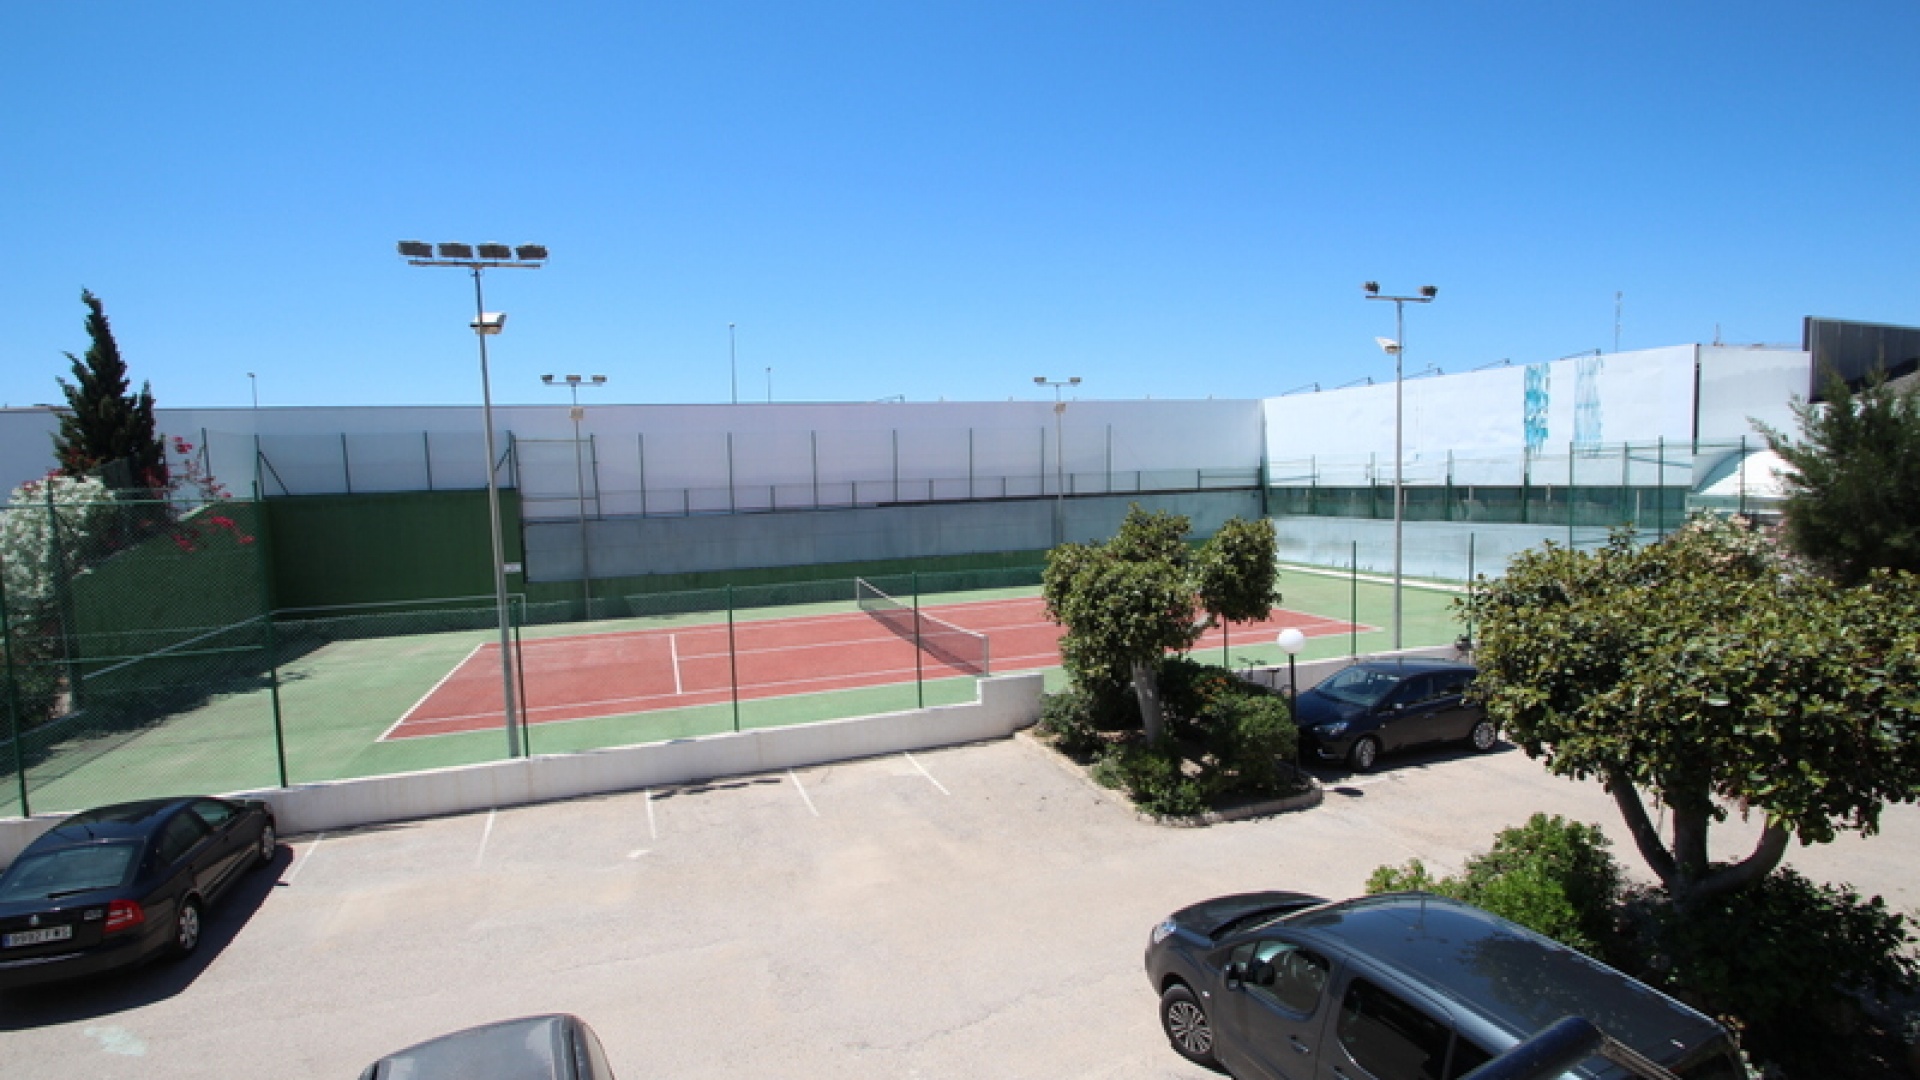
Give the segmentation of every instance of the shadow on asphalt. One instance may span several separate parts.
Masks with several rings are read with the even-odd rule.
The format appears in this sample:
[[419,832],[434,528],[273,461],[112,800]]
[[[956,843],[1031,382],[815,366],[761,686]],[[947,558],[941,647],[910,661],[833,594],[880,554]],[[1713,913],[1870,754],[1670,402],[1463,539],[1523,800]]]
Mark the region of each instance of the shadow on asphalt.
[[1350,782],[1369,777],[1389,776],[1399,773],[1415,773],[1459,760],[1502,755],[1520,751],[1517,746],[1503,740],[1484,753],[1465,746],[1442,745],[1382,755],[1373,770],[1367,773],[1359,773],[1347,768],[1316,763],[1306,763],[1302,767],[1323,785],[1324,792],[1350,798],[1364,797],[1363,787],[1355,786]]
[[282,844],[269,864],[246,873],[204,915],[201,943],[190,957],[178,961],[158,960],[131,970],[110,971],[92,978],[0,991],[0,1031],[20,1030],[108,1016],[175,996],[187,990],[243,929],[276,887],[292,861],[292,850]]

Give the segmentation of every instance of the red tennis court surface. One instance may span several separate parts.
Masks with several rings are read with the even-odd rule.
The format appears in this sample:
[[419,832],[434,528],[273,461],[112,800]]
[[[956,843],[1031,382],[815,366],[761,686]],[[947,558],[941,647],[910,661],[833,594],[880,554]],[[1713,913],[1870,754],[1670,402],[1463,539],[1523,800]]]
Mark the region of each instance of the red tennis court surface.
[[[528,640],[520,645],[525,724],[537,724],[730,702],[736,680],[741,700],[910,683],[920,674],[931,680],[979,673],[919,649],[872,615],[856,612],[735,623],[730,650],[726,623]],[[498,643],[478,646],[381,737],[390,739],[494,729],[504,724]],[[993,673],[1058,666],[1061,628],[1046,619],[1040,598],[1025,598],[922,607],[922,614],[987,636]],[[1297,627],[1310,637],[1346,634],[1351,623],[1278,609],[1266,622],[1232,626],[1232,640],[1267,644],[1281,626]],[[1194,649],[1221,648],[1222,634],[1214,628]]]

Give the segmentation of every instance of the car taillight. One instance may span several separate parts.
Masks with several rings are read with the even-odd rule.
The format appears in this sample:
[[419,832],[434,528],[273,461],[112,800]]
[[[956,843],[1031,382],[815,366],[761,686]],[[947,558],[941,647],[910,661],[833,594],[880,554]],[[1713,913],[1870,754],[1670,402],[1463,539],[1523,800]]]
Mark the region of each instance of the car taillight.
[[136,902],[116,899],[109,904],[103,932],[109,934],[133,928],[144,923],[146,917],[142,906]]

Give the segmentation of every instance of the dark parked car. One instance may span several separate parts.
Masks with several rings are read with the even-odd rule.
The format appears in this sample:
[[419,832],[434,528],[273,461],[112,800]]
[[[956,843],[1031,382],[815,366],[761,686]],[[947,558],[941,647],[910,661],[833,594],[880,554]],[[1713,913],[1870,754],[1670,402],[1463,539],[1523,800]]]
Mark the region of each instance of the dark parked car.
[[[1608,1036],[1687,1080],[1735,1080],[1744,1076],[1731,1036],[1710,1018],[1582,954],[1470,905],[1418,892],[1329,903],[1297,893],[1270,892],[1218,898],[1180,910],[1153,929],[1145,958],[1164,1029],[1178,1053],[1198,1063],[1226,1068],[1235,1077],[1298,1080],[1455,1080],[1566,1016],[1584,1017]],[[1633,1074],[1597,1056],[1566,1072],[1564,1077],[1617,1080]]]
[[390,1054],[364,1069],[359,1080],[614,1080],[599,1039],[586,1022],[570,1014],[550,1014],[497,1022],[447,1034]]
[[189,797],[125,803],[77,813],[31,842],[0,878],[0,990],[76,977],[138,964],[160,955],[184,957],[199,945],[205,911],[251,866],[270,862],[277,844],[274,820],[265,802]]
[[1432,743],[1464,740],[1483,753],[1497,745],[1497,730],[1480,705],[1464,697],[1478,670],[1471,665],[1442,660],[1398,659],[1363,661],[1338,672],[1298,697],[1295,710],[1302,752],[1327,761],[1346,761],[1355,771],[1370,771],[1381,753]]

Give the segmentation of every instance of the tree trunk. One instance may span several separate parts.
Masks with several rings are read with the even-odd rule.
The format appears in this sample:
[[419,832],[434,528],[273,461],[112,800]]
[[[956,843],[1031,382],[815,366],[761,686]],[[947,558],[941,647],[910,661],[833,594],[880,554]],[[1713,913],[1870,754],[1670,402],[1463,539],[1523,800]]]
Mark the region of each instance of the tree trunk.
[[1133,682],[1141,713],[1147,746],[1158,747],[1164,738],[1164,717],[1157,680],[1157,669],[1151,662],[1135,661],[1132,666]]
[[1674,888],[1677,876],[1674,857],[1667,850],[1656,828],[1649,818],[1638,791],[1629,778],[1616,771],[1609,771],[1606,780],[1606,788],[1616,803],[1642,857],[1670,893]]
[[1752,850],[1741,862],[1714,869],[1709,861],[1708,834],[1712,821],[1710,809],[1699,806],[1686,809],[1672,808],[1674,838],[1671,850],[1663,841],[1657,828],[1652,824],[1636,787],[1620,773],[1609,773],[1606,786],[1627,824],[1641,855],[1659,879],[1678,908],[1686,908],[1705,899],[1745,889],[1765,878],[1782,861],[1791,833],[1785,826],[1769,822]]

